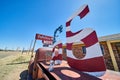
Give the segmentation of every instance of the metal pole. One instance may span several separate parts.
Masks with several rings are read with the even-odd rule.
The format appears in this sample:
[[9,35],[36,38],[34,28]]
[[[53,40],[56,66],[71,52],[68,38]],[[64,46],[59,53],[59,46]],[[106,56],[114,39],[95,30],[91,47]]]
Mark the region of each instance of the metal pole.
[[32,59],[35,46],[36,42],[36,40],[35,38],[34,44],[32,50],[31,58],[30,61]]

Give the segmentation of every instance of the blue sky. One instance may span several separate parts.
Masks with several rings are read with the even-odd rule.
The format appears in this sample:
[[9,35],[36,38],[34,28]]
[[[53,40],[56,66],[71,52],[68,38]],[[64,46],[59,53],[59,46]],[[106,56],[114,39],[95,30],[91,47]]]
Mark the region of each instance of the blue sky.
[[[76,10],[80,8],[83,4],[88,4],[90,11],[88,15],[84,18],[81,21],[78,16],[74,18],[71,24],[71,28],[73,32],[77,31],[84,28],[89,27],[93,28],[97,33],[99,37],[102,36],[113,34],[120,33],[120,10],[119,6],[120,0],[0,0],[0,48],[4,49],[6,47],[9,49],[15,49],[18,47],[28,49],[32,40],[34,41],[35,34],[37,33],[53,36],[54,32],[55,29],[61,25],[63,25],[63,32],[59,35],[59,39],[61,39],[64,44],[66,40],[65,37],[65,25],[66,21],[72,14],[76,12]],[[39,47],[41,47],[41,41],[37,41],[36,45],[36,49]]]

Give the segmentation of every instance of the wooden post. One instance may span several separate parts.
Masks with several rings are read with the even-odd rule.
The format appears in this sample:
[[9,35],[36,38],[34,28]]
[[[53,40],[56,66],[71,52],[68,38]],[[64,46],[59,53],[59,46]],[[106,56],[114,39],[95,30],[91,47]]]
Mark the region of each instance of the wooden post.
[[115,57],[111,46],[110,41],[107,41],[107,45],[109,50],[112,61],[115,71],[119,71],[119,70]]
[[30,61],[32,59],[35,46],[36,42],[36,40],[35,38],[34,44],[32,50],[31,58]]

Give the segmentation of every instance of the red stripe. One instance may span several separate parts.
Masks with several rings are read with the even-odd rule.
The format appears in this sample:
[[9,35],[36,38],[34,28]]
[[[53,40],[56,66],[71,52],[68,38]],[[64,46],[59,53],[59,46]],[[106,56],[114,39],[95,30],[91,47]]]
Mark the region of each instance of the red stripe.
[[62,48],[62,43],[60,43],[59,45],[58,43],[58,48]]
[[93,31],[93,32],[83,39],[80,41],[83,41],[86,47],[92,46],[93,45],[98,42],[98,39],[95,31]]
[[84,9],[78,16],[80,16],[80,18],[83,18],[89,11],[88,4]]
[[74,43],[67,43],[67,48],[68,50],[72,50],[72,44]]
[[72,31],[67,31],[66,33],[66,37],[70,37],[80,33],[82,30],[81,30],[79,31],[78,31],[74,33],[70,32]]
[[66,27],[70,26],[70,24],[72,20],[73,19],[69,20],[70,21],[66,22]]
[[62,60],[62,54],[58,54],[58,56],[55,56],[51,59],[54,60]]
[[99,71],[106,71],[106,69],[103,57],[101,57],[103,56],[89,59],[82,60],[78,60],[68,57],[67,56],[67,60],[70,67],[71,65],[71,67],[76,69],[80,71],[94,72]]
[[59,47],[57,48],[62,48],[62,43],[55,45],[52,50],[52,52],[54,52],[57,45]]
[[53,53],[55,50],[55,46],[52,50]]

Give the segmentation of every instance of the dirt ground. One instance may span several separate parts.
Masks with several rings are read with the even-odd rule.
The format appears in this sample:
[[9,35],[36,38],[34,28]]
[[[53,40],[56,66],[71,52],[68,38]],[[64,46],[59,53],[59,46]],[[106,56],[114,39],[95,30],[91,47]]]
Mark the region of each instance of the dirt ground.
[[0,80],[9,80],[7,79],[12,80],[26,80],[27,76],[27,73],[28,63],[30,59],[30,54],[25,54],[27,53],[22,54],[21,52],[0,52]]

